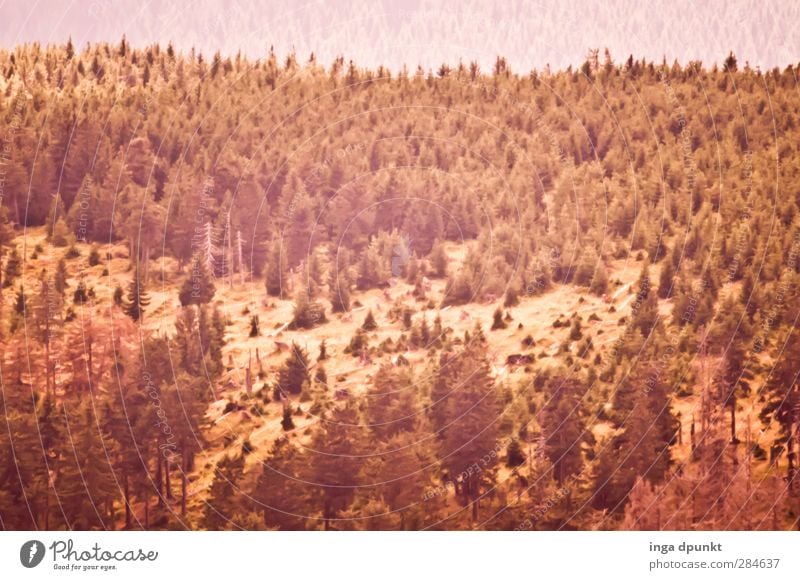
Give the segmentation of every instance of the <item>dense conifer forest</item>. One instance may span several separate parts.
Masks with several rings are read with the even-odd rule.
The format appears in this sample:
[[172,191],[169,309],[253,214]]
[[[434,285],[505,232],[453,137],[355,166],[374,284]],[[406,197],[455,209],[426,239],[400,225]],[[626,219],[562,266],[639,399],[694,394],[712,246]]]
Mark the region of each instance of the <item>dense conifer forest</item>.
[[512,71],[500,56],[491,71],[465,61],[429,70],[366,70],[342,58],[325,67],[309,56],[248,58],[176,52],[172,46],[133,47],[124,39],[114,44],[44,46],[30,43],[0,52],[0,529],[539,530],[676,529],[792,529],[800,527],[800,340],[798,299],[800,236],[800,95],[796,68],[756,70],[730,53],[718,63],[651,62],[592,49],[579,69]]

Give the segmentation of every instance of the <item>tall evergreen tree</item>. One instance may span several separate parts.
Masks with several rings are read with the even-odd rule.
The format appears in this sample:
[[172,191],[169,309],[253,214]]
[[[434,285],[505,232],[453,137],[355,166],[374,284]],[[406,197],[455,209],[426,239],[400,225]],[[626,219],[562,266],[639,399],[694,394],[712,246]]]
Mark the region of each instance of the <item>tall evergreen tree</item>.
[[134,322],[143,321],[145,310],[149,303],[151,302],[142,278],[137,267],[129,284],[125,303],[123,309],[126,315],[130,317]]

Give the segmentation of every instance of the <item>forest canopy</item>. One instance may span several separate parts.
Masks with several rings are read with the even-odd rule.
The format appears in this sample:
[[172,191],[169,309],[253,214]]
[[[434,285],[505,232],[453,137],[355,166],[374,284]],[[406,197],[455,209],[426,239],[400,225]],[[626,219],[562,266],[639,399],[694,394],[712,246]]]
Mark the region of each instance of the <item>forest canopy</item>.
[[170,46],[133,47],[124,39],[114,44],[44,46],[34,43],[0,51],[0,201],[2,386],[0,448],[0,529],[788,529],[800,523],[797,453],[800,442],[800,391],[797,385],[800,107],[796,67],[758,71],[730,54],[720,64],[651,62],[592,49],[578,69],[513,72],[501,56],[489,72],[467,62],[428,70],[365,69],[340,57],[328,67],[293,54],[284,59],[178,53]]

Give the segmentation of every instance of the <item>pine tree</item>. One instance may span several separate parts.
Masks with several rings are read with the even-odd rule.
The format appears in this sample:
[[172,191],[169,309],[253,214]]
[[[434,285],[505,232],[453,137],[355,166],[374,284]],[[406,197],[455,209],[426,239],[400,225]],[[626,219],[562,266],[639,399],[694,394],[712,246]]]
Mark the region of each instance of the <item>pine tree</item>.
[[429,257],[433,275],[439,278],[443,278],[447,275],[448,259],[444,246],[444,244],[441,240],[437,240],[434,244]]
[[268,250],[265,277],[266,292],[268,296],[283,298],[286,292],[285,286],[286,282],[285,272],[287,267],[286,264],[286,258],[281,244],[279,240],[273,240],[269,245]]
[[798,378],[797,362],[800,358],[800,331],[792,328],[785,340],[780,343],[781,354],[765,385],[765,393],[766,403],[762,409],[761,414],[762,421],[772,417],[780,427],[780,436],[774,444],[781,452],[785,446],[787,458],[787,480],[794,482],[798,465],[797,433],[800,429],[800,382]]
[[208,272],[213,276],[217,271],[217,259],[219,254],[219,250],[217,246],[217,236],[212,224],[209,220],[204,226],[200,252],[201,260]]
[[249,337],[253,338],[259,336],[260,334],[259,321],[259,317],[256,315],[252,315],[250,321],[250,326]]
[[662,265],[660,271],[659,276],[658,297],[664,299],[668,298],[673,293],[675,272],[673,264],[671,259],[666,259]]
[[351,354],[354,357],[360,357],[366,352],[369,347],[369,338],[366,332],[363,328],[359,327],[354,334],[344,352]]
[[303,530],[309,521],[304,516],[308,511],[308,503],[310,488],[303,478],[307,475],[307,457],[303,454],[286,438],[279,438],[274,443],[270,454],[263,462],[259,462],[261,466],[261,472],[258,478],[254,495],[263,514],[265,525],[282,530]]
[[20,316],[24,316],[26,308],[26,297],[22,285],[20,285],[19,289],[16,295],[15,303],[14,308],[15,313]]
[[[56,483],[59,500],[66,521],[70,528],[79,530],[106,529],[112,523],[113,504],[118,498],[119,489],[111,466],[108,462],[102,434],[98,432],[97,424],[92,404],[85,400],[72,414],[65,412],[65,434],[73,443],[65,450],[63,463],[59,467],[59,474]],[[86,503],[95,508],[86,510]]]
[[56,273],[55,278],[53,281],[57,292],[63,296],[65,291],[69,286],[67,268],[67,262],[62,258],[58,261],[58,265],[56,268]]
[[151,302],[138,269],[136,269],[129,284],[126,299],[123,308],[125,314],[131,318],[134,322],[143,321],[145,309]]
[[342,313],[350,311],[350,296],[349,281],[343,276],[338,276],[329,283],[329,293],[332,306],[332,311],[335,313]]
[[73,294],[73,303],[78,305],[85,304],[88,300],[88,294],[86,286],[83,279],[81,279],[78,284],[74,293]]
[[246,266],[244,260],[244,242],[241,231],[237,229],[236,238],[237,271],[239,272],[240,276],[240,283],[243,284],[245,283],[245,278]]
[[362,325],[363,329],[368,332],[376,330],[378,326],[371,309],[368,312]]
[[482,487],[493,480],[493,468],[499,457],[497,450],[498,427],[497,418],[500,412],[500,406],[486,354],[486,343],[480,339],[473,339],[454,361],[458,367],[453,378],[445,379],[450,392],[446,400],[446,416],[442,449],[443,464],[448,470],[451,477],[456,479],[457,492],[471,508],[473,521],[477,521]]
[[214,469],[214,474],[205,508],[203,523],[203,528],[207,530],[217,530],[230,529],[235,515],[240,482],[243,474],[244,464],[244,456],[240,454],[235,459],[228,456],[223,457],[216,465]]
[[360,481],[360,471],[364,460],[361,456],[364,443],[363,433],[356,410],[351,405],[334,409],[329,422],[324,422],[324,429],[319,429],[313,436],[311,445],[319,452],[309,455],[309,471],[312,478],[317,484],[311,491],[312,495],[311,504],[316,512],[321,514],[324,529],[330,529],[333,521],[349,504]]
[[292,412],[291,405],[287,404],[283,408],[281,424],[283,430],[287,432],[293,430],[295,426],[292,416]]
[[501,309],[497,308],[493,314],[493,320],[491,330],[496,330],[503,329],[507,328],[507,324],[503,318],[503,313]]
[[184,281],[179,292],[179,300],[182,306],[207,304],[213,299],[216,289],[211,274],[208,269],[205,262],[200,257],[196,257],[192,264],[190,272]]
[[379,440],[385,440],[403,431],[412,431],[417,413],[416,396],[411,373],[401,367],[395,367],[387,365],[381,367],[374,378],[368,394],[367,419],[370,428]]
[[639,475],[652,483],[661,483],[667,474],[671,463],[671,447],[675,441],[678,425],[671,411],[669,386],[661,375],[657,360],[648,360],[643,354],[636,367],[629,372],[617,391],[614,402],[614,417],[617,433],[604,449],[599,458],[599,467],[595,476],[596,493],[592,503],[599,509],[622,510],[628,495]]
[[321,304],[310,299],[306,292],[302,291],[297,296],[294,307],[293,317],[289,325],[289,329],[310,329],[327,322],[324,308]]
[[603,260],[599,258],[590,286],[590,290],[597,295],[604,295],[608,290],[608,274],[607,269]]
[[317,252],[313,252],[310,256],[307,264],[306,283],[308,291],[311,296],[317,296],[321,287],[325,284],[325,276],[320,258]]
[[310,378],[308,357],[304,349],[296,343],[292,343],[290,353],[279,372],[277,386],[277,391],[280,395],[287,396],[290,394],[299,394]]
[[7,259],[3,275],[3,287],[9,287],[13,285],[14,281],[21,273],[21,260],[16,246],[14,246],[11,251]]
[[570,477],[578,473],[583,464],[582,445],[587,439],[588,434],[585,428],[585,414],[582,404],[582,400],[585,388],[578,380],[562,374],[556,374],[546,380],[545,404],[542,410],[542,430],[544,438],[544,447],[546,456],[553,464],[553,478],[559,486],[565,485]]

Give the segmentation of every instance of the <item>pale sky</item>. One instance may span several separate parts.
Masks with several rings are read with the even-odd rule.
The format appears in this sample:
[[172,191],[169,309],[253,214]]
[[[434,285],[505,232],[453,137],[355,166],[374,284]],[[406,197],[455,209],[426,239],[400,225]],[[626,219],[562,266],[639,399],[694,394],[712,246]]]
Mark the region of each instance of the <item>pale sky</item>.
[[521,73],[550,64],[554,69],[581,65],[589,48],[609,48],[614,59],[621,62],[631,53],[651,60],[720,62],[731,49],[741,61],[765,68],[800,62],[800,0],[657,0],[585,0],[581,1],[527,0],[490,1],[484,0],[259,0],[144,0],[137,2],[118,0],[0,0],[0,47],[36,40],[43,43],[64,42],[70,35],[78,48],[88,41],[118,41],[124,32],[133,45],[172,41],[177,48],[187,50],[194,46],[208,56],[217,50],[233,55],[239,50],[256,59],[264,56],[272,44],[281,57],[294,49],[302,63],[313,50],[325,65],[340,54],[362,66],[377,67],[380,63],[397,70],[400,66],[435,68],[444,61],[450,65],[475,60],[487,71],[499,53],[506,57],[512,69]]

